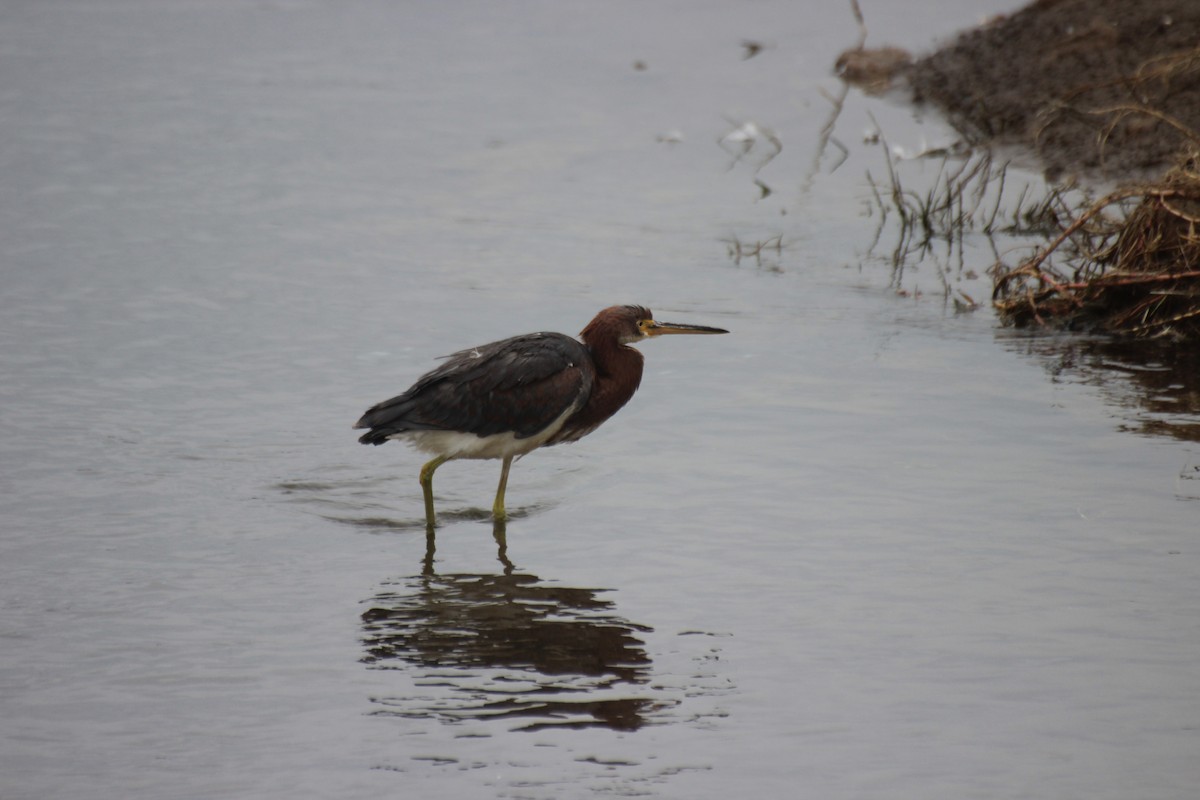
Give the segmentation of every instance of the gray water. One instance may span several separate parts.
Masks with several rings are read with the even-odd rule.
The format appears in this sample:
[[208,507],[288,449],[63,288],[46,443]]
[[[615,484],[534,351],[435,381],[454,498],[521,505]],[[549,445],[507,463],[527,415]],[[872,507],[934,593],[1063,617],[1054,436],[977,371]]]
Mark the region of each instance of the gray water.
[[[985,301],[991,245],[969,239],[965,269],[943,273],[935,252],[897,277],[873,251],[867,172],[883,174],[880,147],[861,141],[874,116],[894,143],[913,149],[949,134],[900,105],[850,95],[833,131],[848,157],[818,142],[838,90],[829,65],[859,34],[847,6],[815,3],[452,3],[56,1],[0,7],[0,575],[0,798],[570,798],[591,796],[889,798],[1192,798],[1200,781],[1200,471],[1194,371],[1089,339],[1005,331],[987,308],[960,315],[943,299],[943,280]],[[507,498],[514,518],[500,531],[487,520],[499,464],[455,462],[438,471],[439,529],[427,538],[416,476],[422,456],[401,446],[359,447],[351,423],[453,350],[530,330],[578,331],[599,308],[624,301],[650,305],[661,319],[726,326],[732,335],[648,342],[644,385],[629,406],[583,443],[538,452],[515,464]],[[923,49],[1006,5],[943,3],[864,9],[872,41]],[[717,141],[749,120],[774,131],[784,150],[728,148]],[[905,179],[918,184],[936,165],[905,161]],[[779,236],[780,249],[736,253]],[[743,39],[766,45],[747,60]]]

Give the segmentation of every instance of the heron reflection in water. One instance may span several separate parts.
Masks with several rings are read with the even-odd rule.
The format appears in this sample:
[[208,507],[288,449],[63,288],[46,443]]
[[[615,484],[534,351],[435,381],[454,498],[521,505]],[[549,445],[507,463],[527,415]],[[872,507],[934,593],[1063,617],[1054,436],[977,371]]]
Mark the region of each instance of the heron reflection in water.
[[425,688],[425,695],[373,696],[378,715],[456,722],[469,720],[516,723],[516,729],[607,727],[616,730],[635,730],[646,724],[648,715],[678,702],[647,689],[652,664],[641,636],[652,631],[617,614],[613,601],[601,596],[606,590],[568,587],[519,570],[508,558],[502,523],[496,523],[497,558],[503,568],[501,574],[455,573],[437,574],[434,569],[434,532],[427,532],[427,550],[420,575],[392,580],[373,595],[361,617],[363,661],[371,669],[415,669]]
[[641,382],[644,356],[629,344],[666,334],[723,334],[729,331],[713,327],[656,321],[649,309],[633,304],[603,309],[582,331],[579,340],[553,331],[528,334],[453,353],[444,364],[420,377],[405,393],[371,407],[353,427],[367,430],[358,441],[376,446],[393,439],[404,440],[435,457],[423,465],[420,474],[428,526],[434,526],[432,478],[439,465],[454,459],[502,459],[501,475],[492,510],[495,521],[506,520],[505,493],[511,461],[540,447],[577,441],[597,428],[629,401]]

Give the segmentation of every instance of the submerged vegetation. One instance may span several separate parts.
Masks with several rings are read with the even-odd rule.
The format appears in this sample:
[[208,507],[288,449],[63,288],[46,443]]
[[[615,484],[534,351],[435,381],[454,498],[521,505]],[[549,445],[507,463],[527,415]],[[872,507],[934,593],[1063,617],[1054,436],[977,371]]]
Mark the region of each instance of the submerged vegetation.
[[895,288],[899,289],[908,264],[936,255],[944,264],[938,271],[944,293],[961,309],[976,307],[976,301],[960,289],[951,286],[950,273],[967,274],[971,272],[965,265],[964,237],[979,234],[990,240],[1000,234],[1011,236],[1046,235],[1056,230],[1061,215],[1069,208],[1070,189],[1058,188],[1039,195],[1026,183],[1013,202],[1008,185],[1009,161],[997,162],[989,150],[982,149],[964,154],[939,150],[924,152],[920,157],[940,159],[935,177],[920,192],[906,187],[899,176],[885,139],[880,135],[887,169],[885,182],[877,179],[868,171],[867,178],[871,193],[870,213],[878,219],[868,253],[879,247],[891,217],[897,218],[896,237],[889,256]]
[[[990,271],[993,278],[993,303],[1005,323],[1019,326],[1034,325],[1096,331],[1135,337],[1200,339],[1200,153],[1188,156],[1160,179],[1127,185],[1098,198],[1075,186],[1049,186],[1033,191],[1027,183],[1012,201],[1008,162],[997,163],[988,150],[962,158],[943,156],[935,179],[921,192],[905,188],[889,157],[886,182],[869,176],[872,212],[878,219],[870,249],[877,248],[892,216],[899,220],[890,258],[897,289],[907,265],[938,253],[963,272],[963,241],[967,235],[1029,237],[1048,242],[1012,267],[998,253]],[[939,273],[944,291],[962,309],[975,301],[951,285],[944,268]]]

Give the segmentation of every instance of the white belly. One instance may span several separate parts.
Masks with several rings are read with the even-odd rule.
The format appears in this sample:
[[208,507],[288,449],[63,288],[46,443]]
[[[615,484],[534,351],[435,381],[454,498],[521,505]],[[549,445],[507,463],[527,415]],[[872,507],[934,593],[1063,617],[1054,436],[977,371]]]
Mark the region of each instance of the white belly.
[[563,424],[577,409],[573,405],[542,430],[530,437],[518,438],[512,431],[483,437],[470,433],[451,431],[409,431],[395,435],[389,438],[409,443],[421,451],[454,459],[495,459],[523,455],[541,446],[562,428]]

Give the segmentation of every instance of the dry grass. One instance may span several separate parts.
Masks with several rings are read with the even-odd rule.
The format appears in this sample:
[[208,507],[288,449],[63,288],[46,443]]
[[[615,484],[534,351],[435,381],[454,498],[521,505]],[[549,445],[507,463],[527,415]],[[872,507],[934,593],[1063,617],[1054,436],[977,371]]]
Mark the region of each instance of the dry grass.
[[[1012,270],[997,265],[993,300],[1004,321],[1017,325],[1035,324],[1076,329],[1091,329],[1133,337],[1191,339],[1200,337],[1200,153],[1192,153],[1159,180],[1113,191],[1076,214],[1073,220],[1044,248]],[[1065,256],[1056,262],[1052,256],[1059,253]]]

